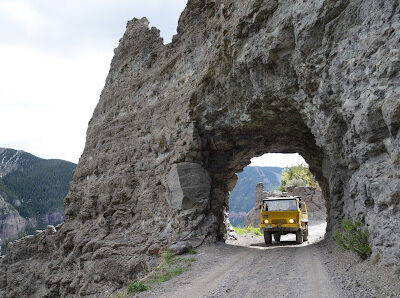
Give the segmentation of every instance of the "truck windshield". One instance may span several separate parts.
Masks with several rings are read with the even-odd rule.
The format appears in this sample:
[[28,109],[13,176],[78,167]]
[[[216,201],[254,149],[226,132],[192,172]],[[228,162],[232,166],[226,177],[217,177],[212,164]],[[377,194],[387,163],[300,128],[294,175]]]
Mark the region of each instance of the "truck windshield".
[[295,199],[290,199],[286,200],[273,200],[263,201],[263,211],[282,211],[297,210],[297,204]]

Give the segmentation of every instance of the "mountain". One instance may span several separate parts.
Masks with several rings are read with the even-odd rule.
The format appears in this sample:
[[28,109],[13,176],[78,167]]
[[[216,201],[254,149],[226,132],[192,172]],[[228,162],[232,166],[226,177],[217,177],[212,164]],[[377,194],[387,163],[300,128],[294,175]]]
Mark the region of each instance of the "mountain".
[[257,167],[249,166],[244,168],[243,172],[238,174],[238,180],[234,189],[230,194],[229,201],[229,218],[231,223],[235,226],[243,226],[245,214],[253,208],[255,203],[255,192],[257,183],[263,182],[265,191],[271,191],[276,189],[281,185],[281,175],[284,168],[276,167]]
[[76,165],[70,162],[56,159],[45,160],[23,151],[19,151],[12,149],[0,148],[0,244],[3,245],[9,241],[30,233],[37,229],[43,229],[46,225],[51,224],[55,225],[63,221],[64,217],[63,208],[63,200],[69,189],[69,183]]

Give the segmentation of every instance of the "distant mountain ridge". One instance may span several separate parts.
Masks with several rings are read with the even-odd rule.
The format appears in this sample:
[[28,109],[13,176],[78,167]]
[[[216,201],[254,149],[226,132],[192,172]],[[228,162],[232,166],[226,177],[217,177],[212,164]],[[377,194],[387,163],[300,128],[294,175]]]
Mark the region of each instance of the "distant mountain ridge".
[[63,221],[64,217],[63,208],[63,200],[69,189],[69,183],[72,178],[72,173],[76,166],[75,164],[67,161],[55,159],[42,159],[24,151],[5,148],[0,148],[0,244],[3,244],[22,235],[30,233],[36,229],[42,229],[48,224],[57,224]]
[[230,194],[229,201],[229,218],[232,224],[236,226],[240,226],[244,224],[244,216],[241,216],[249,211],[254,207],[255,201],[255,192],[257,183],[262,182],[264,183],[264,189],[267,191],[272,191],[276,189],[280,186],[282,172],[284,168],[278,167],[269,167],[249,166],[244,168],[242,172],[238,174],[238,180],[234,189]]

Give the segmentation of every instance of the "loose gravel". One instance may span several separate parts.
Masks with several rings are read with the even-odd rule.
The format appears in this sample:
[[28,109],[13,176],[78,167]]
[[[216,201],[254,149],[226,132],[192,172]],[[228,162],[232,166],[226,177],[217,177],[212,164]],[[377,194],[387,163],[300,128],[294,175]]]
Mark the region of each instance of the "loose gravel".
[[372,265],[370,260],[362,261],[352,253],[344,251],[333,242],[324,238],[326,223],[310,226],[309,240],[301,245],[295,245],[295,235],[282,236],[281,242],[274,242],[266,247],[262,236],[246,235],[235,235],[237,239],[228,240],[225,244],[218,244],[197,248],[198,254],[194,255],[196,259],[191,270],[149,290],[139,294],[134,297],[308,297],[341,297],[400,297],[399,283],[399,275],[395,274],[395,267],[383,267],[379,263]]

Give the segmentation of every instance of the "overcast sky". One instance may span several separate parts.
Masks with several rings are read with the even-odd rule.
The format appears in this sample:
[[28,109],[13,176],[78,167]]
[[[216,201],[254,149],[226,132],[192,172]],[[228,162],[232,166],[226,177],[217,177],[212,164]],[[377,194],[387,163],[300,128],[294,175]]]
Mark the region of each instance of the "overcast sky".
[[[150,25],[159,28],[165,43],[169,43],[175,33],[179,15],[186,5],[186,0],[0,0],[0,147],[20,149],[43,158],[59,158],[77,163],[83,150],[87,126],[105,82],[113,52],[124,32],[127,21],[135,17],[140,18],[145,16],[149,19]],[[302,162],[297,155],[276,155],[253,160],[253,165],[285,166]]]

